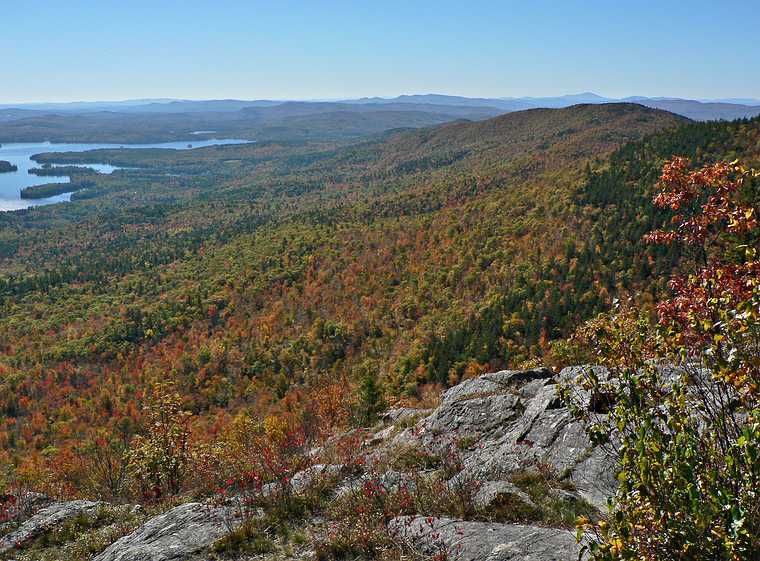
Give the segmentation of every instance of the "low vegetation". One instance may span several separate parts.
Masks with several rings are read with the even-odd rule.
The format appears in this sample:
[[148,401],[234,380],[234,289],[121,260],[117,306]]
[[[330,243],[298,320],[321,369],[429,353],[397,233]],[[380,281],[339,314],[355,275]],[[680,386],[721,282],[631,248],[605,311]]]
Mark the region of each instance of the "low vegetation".
[[82,513],[45,533],[20,550],[14,550],[4,556],[0,555],[2,559],[15,559],[19,561],[58,561],[63,558],[69,561],[89,561],[113,542],[132,531],[148,518],[148,513],[137,510],[130,506],[113,506],[103,505],[91,514]]
[[[718,163],[691,171],[686,160],[678,157],[665,166],[655,204],[673,211],[672,228],[651,233],[647,238],[651,243],[684,244],[694,258],[691,272],[671,279],[672,297],[658,304],[656,321],[637,310],[622,308],[581,328],[573,341],[595,354],[598,361],[610,369],[606,379],[590,371],[579,380],[582,389],[568,385],[566,398],[587,425],[590,436],[600,445],[609,447],[620,459],[619,486],[608,517],[596,523],[581,519],[578,532],[590,539],[586,548],[594,560],[658,560],[662,559],[729,560],[752,559],[760,549],[760,511],[756,497],[760,482],[760,362],[760,263],[757,259],[758,173],[735,164]],[[603,415],[584,405],[596,395],[606,395],[610,405]]]

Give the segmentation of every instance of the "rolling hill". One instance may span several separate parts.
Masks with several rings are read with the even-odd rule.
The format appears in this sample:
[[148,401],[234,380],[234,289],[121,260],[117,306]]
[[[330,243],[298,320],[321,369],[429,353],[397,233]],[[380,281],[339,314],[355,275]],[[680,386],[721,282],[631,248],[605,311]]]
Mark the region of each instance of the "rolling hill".
[[404,95],[390,99],[374,98],[362,99],[357,102],[381,104],[394,103],[434,102],[438,104],[448,104],[496,107],[504,111],[517,111],[532,108],[563,108],[578,104],[635,103],[652,108],[668,111],[695,120],[703,121],[716,120],[730,120],[750,118],[760,115],[760,101],[748,99],[726,100],[697,100],[676,98],[632,96],[619,99],[600,96],[591,92],[554,97],[490,98],[465,98],[458,96],[434,95]]
[[[96,185],[76,194],[74,203],[0,215],[0,460],[38,487],[56,483],[61,492],[76,493],[87,481],[74,458],[100,434],[129,436],[141,427],[145,385],[155,381],[174,380],[193,416],[194,439],[210,437],[242,409],[257,415],[297,406],[302,396],[340,381],[346,392],[370,374],[391,398],[410,398],[485,371],[518,364],[542,354],[551,340],[565,336],[579,321],[607,308],[615,297],[637,292],[644,304],[656,300],[680,255],[645,249],[640,236],[665,218],[651,207],[649,195],[663,161],[676,152],[703,162],[726,156],[757,164],[760,153],[760,120],[696,124],[669,113],[632,104],[602,104],[517,112],[478,122],[457,122],[419,130],[391,132],[360,142],[264,142],[175,152],[155,150],[109,151],[108,158],[137,169],[94,178]],[[40,161],[88,161],[104,154],[40,155]]]
[[[82,192],[76,203],[0,215],[0,293],[3,309],[0,325],[0,406],[5,457],[28,467],[43,460],[38,451],[53,445],[61,454],[87,437],[88,428],[139,419],[140,390],[147,377],[173,376],[186,391],[201,419],[244,406],[267,410],[303,384],[316,384],[323,376],[353,378],[364,368],[378,372],[392,393],[414,393],[424,384],[454,381],[469,370],[515,363],[539,352],[544,340],[560,334],[578,318],[606,305],[615,286],[595,287],[597,273],[585,269],[572,292],[558,284],[569,243],[582,244],[590,224],[576,216],[575,191],[584,180],[587,164],[602,159],[622,143],[686,122],[674,115],[634,105],[587,105],[558,110],[531,110],[486,120],[393,134],[351,145],[259,143],[180,152],[125,151],[123,163],[142,169],[97,177],[97,186]],[[579,305],[587,291],[594,291],[594,300]],[[170,177],[153,173],[171,169]]]

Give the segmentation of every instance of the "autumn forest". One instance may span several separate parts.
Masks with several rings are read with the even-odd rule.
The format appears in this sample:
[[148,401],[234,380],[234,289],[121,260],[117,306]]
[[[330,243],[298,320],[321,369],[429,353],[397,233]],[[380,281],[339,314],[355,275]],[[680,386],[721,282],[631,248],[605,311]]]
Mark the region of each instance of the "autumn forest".
[[[645,234],[671,225],[673,210],[652,204],[667,162],[680,155],[693,170],[722,160],[760,169],[760,119],[700,122],[636,104],[612,103],[519,111],[477,121],[456,121],[424,128],[392,129],[360,136],[278,140],[181,150],[131,149],[43,153],[34,157],[40,166],[106,162],[122,168],[108,175],[67,168],[73,178],[87,177],[68,202],[0,214],[0,489],[21,486],[58,497],[93,497],[151,503],[182,492],[208,493],[222,471],[216,447],[250,419],[292,426],[308,426],[317,440],[336,431],[368,425],[388,405],[424,407],[444,389],[491,371],[593,360],[576,345],[579,327],[623,305],[655,318],[658,304],[672,295],[671,277],[688,270],[703,257],[682,246],[649,244]],[[152,428],[181,419],[183,444],[200,454],[192,474],[153,477],[143,453]],[[745,184],[749,209],[758,207],[757,181]],[[175,420],[156,420],[159,410]]]

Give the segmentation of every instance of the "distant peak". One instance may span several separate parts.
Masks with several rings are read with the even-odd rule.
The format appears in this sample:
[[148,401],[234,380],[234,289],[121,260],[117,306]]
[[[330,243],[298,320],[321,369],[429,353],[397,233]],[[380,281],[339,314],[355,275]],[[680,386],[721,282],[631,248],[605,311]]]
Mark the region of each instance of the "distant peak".
[[587,91],[588,92],[583,92],[575,94],[569,94],[564,97],[579,97],[588,98],[605,99],[604,97],[597,94],[593,92]]

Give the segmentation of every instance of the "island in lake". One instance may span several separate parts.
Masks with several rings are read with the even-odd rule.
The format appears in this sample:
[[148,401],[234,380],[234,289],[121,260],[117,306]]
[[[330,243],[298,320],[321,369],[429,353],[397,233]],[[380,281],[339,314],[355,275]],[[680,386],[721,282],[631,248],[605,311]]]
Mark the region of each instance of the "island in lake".
[[17,166],[12,164],[9,162],[4,160],[0,160],[0,173],[16,172],[18,170]]
[[77,175],[93,175],[98,173],[96,170],[88,167],[73,166],[60,166],[54,167],[49,164],[46,164],[38,168],[29,168],[28,173],[32,175],[43,176],[69,176],[69,177]]
[[88,180],[82,180],[80,181],[73,181],[69,183],[51,183],[40,185],[25,187],[20,192],[21,199],[36,199],[47,198],[66,193],[75,192],[94,186],[96,182]]

